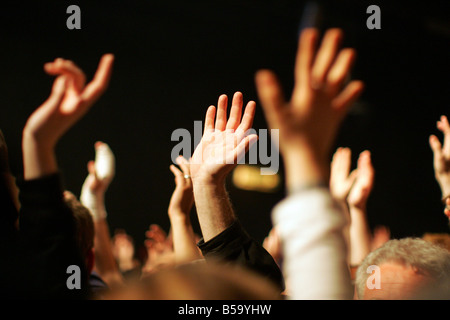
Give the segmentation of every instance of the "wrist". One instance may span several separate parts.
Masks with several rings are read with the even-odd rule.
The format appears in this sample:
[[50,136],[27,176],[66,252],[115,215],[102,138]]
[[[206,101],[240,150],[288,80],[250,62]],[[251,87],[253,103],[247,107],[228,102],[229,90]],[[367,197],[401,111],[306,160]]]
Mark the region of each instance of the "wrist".
[[172,209],[174,210],[169,210],[169,213],[168,213],[171,224],[177,224],[190,225],[190,217],[181,210],[179,209]]
[[436,179],[440,187],[442,195],[442,197],[445,197],[450,195],[450,175],[442,175],[438,177],[436,177]]
[[98,196],[94,193],[89,191],[86,191],[81,193],[80,199],[81,203],[88,209],[93,217],[94,220],[105,219],[106,219],[107,215],[103,196]]
[[349,202],[349,208],[351,212],[359,212],[365,214],[367,210],[366,207],[367,209],[366,203],[356,204],[350,204]]
[[207,175],[203,176],[200,176],[192,178],[192,180],[193,188],[198,187],[209,187],[224,186],[225,184],[225,177],[216,177],[212,175]]
[[40,150],[54,150],[54,149],[56,145],[56,140],[54,141],[53,139],[47,138],[41,138],[37,132],[26,127],[25,127],[22,132],[22,144],[25,145],[31,145],[39,147]]
[[329,166],[325,164],[325,161],[319,161],[317,156],[313,152],[309,152],[305,150],[291,150],[283,155],[286,174],[286,186],[290,191],[305,188],[305,186],[318,186],[322,187],[324,186],[328,187],[328,184],[324,181],[329,181],[328,177],[329,175]]
[[53,144],[47,142],[43,142],[28,133],[24,132],[22,140],[24,179],[29,180],[52,174],[58,171],[58,168]]

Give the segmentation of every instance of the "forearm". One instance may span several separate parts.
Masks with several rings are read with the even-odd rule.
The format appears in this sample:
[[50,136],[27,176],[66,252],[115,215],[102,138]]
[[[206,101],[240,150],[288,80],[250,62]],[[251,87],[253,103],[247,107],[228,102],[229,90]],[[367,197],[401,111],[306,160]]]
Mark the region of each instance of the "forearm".
[[175,257],[177,263],[183,263],[199,259],[203,258],[202,257],[196,244],[194,233],[189,217],[183,213],[178,213],[173,212],[169,214],[169,216],[171,225],[173,241],[173,246]]
[[329,166],[327,156],[318,152],[306,141],[283,153],[286,173],[286,187],[290,195],[275,207],[272,215],[274,226],[278,228],[283,246],[283,252],[284,258],[283,269],[285,277],[289,279],[290,297],[294,299],[351,299],[352,293],[348,263],[348,251],[347,247],[348,239],[346,228],[348,228],[348,214],[332,198],[328,188],[329,174]]
[[440,187],[442,195],[442,198],[449,196],[450,196],[450,175],[442,175],[437,178],[437,181]]
[[25,180],[31,180],[50,175],[56,173],[58,170],[57,162],[53,145],[40,141],[31,133],[24,128],[22,144],[23,155],[24,177]]
[[102,218],[94,220],[95,232],[94,242],[95,262],[95,269],[106,283],[110,286],[117,284],[121,284],[123,281],[123,279],[117,265],[112,249],[112,245],[109,228],[106,218]]
[[370,229],[368,225],[366,212],[366,208],[358,208],[350,205],[350,215],[351,219],[350,230],[350,265],[355,266],[359,265],[366,256],[370,253],[371,249],[371,234]]
[[283,159],[285,167],[286,187],[288,192],[294,192],[303,188],[318,185],[325,185],[325,181],[329,181],[329,164],[327,164],[327,159],[321,157],[306,144],[291,149],[287,152],[284,152]]
[[214,237],[229,227],[236,219],[230,200],[226,191],[225,182],[217,183],[202,180],[200,181],[193,181],[193,188],[195,201],[199,223],[201,228],[203,237],[205,242]]
[[121,283],[123,279],[122,278],[113,253],[112,244],[109,227],[106,218],[107,217],[104,201],[104,195],[95,194],[87,192],[83,192],[81,197],[83,205],[85,205],[91,212],[94,222],[95,234],[94,239],[95,269],[106,283],[111,286],[117,283]]

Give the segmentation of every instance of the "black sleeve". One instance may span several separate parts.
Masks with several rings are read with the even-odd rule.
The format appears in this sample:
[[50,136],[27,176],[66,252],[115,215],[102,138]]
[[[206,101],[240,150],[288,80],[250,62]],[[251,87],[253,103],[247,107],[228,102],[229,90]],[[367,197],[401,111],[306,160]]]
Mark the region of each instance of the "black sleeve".
[[[54,298],[61,299],[72,298],[79,299],[87,297],[88,288],[87,283],[88,277],[85,267],[84,259],[80,256],[76,241],[75,224],[73,214],[63,199],[63,187],[59,172],[51,175],[37,179],[28,181],[20,180],[18,184],[20,189],[19,197],[21,205],[19,216],[19,230],[21,241],[21,248],[26,256],[23,262],[27,265],[19,266],[23,273],[25,292],[35,298]],[[72,274],[67,272],[67,268],[71,265],[79,266],[81,273],[81,289],[68,289],[66,281]]]
[[249,236],[237,219],[231,226],[213,238],[206,242],[201,239],[198,245],[205,259],[212,258],[219,261],[226,262],[236,263],[256,272],[271,280],[280,287],[281,292],[285,289],[285,285],[283,276],[278,266],[272,257],[262,246]]

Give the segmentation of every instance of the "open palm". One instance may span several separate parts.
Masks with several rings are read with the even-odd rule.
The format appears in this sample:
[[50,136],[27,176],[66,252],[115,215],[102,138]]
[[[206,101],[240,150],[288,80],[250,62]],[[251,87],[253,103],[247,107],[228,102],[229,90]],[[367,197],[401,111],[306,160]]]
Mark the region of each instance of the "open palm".
[[209,178],[222,180],[236,165],[249,148],[252,143],[256,142],[257,138],[256,134],[249,134],[252,125],[255,112],[255,102],[251,101],[247,104],[244,114],[241,119],[243,103],[243,97],[240,92],[236,92],[233,98],[229,119],[227,121],[227,95],[221,95],[218,100],[217,115],[215,106],[210,106],[207,111],[205,119],[205,128],[203,136],[199,144],[195,150],[190,162],[191,179]]

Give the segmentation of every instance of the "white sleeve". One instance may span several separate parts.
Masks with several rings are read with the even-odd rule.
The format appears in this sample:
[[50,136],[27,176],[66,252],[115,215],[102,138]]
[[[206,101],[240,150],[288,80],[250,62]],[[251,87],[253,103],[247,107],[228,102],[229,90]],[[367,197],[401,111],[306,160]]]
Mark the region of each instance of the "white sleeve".
[[272,215],[273,223],[278,229],[281,238],[283,249],[283,273],[287,281],[288,295],[290,299],[298,300],[303,299],[352,299],[353,293],[347,261],[347,250],[343,233],[346,222],[344,214],[337,204],[333,200],[327,188],[314,188],[289,196],[274,207]]

